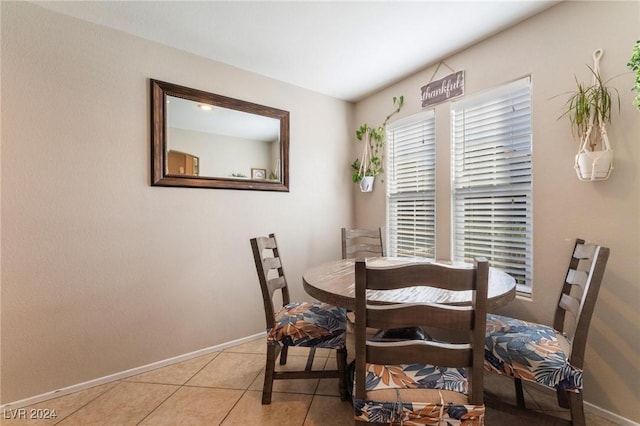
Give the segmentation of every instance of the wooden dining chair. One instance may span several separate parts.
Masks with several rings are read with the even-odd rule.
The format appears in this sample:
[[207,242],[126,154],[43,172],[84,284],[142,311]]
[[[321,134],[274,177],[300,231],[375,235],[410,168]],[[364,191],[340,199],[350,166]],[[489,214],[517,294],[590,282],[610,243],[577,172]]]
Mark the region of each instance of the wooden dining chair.
[[382,228],[374,229],[353,229],[341,228],[342,244],[342,259],[353,258],[377,256],[384,256],[384,248],[382,234]]
[[[462,268],[432,263],[417,263],[374,268],[367,265],[366,260],[360,259],[355,263],[356,297],[356,312],[355,337],[356,359],[353,402],[355,423],[422,425],[459,425],[476,426],[484,424],[483,383],[484,334],[487,309],[488,275],[489,266],[485,259],[478,259],[473,267]],[[429,286],[454,291],[470,291],[473,296],[469,306],[457,306],[429,303],[377,304],[367,300],[367,291],[395,289],[416,286]],[[456,336],[456,341],[416,340],[384,341],[366,336],[368,327],[379,329],[414,327],[425,327],[442,330],[444,336]]]
[[516,406],[488,394],[486,400],[488,406],[520,415],[528,415],[540,419],[544,416],[557,423],[562,420],[547,414],[526,410],[522,380],[556,390],[559,407],[569,409],[571,417],[567,424],[585,426],[585,418],[582,398],[584,358],[589,326],[609,255],[609,248],[590,243],[577,238],[556,310],[552,327],[508,317],[490,314],[487,319],[485,368],[492,372],[512,377],[515,384]]
[[[347,352],[345,346],[347,322],[345,309],[319,302],[291,302],[287,283],[275,236],[271,234],[267,237],[258,237],[250,240],[256,268],[263,297],[267,334],[267,355],[262,398],[262,404],[270,404],[274,379],[298,379],[339,378],[339,394],[343,400],[347,399],[345,375]],[[276,359],[280,354],[280,365],[285,365],[287,361],[288,348],[292,346],[307,347],[309,351],[305,369],[301,371],[276,371]],[[337,370],[313,370],[312,366],[316,348],[336,349]],[[279,291],[281,295],[282,304],[274,304],[274,294]]]

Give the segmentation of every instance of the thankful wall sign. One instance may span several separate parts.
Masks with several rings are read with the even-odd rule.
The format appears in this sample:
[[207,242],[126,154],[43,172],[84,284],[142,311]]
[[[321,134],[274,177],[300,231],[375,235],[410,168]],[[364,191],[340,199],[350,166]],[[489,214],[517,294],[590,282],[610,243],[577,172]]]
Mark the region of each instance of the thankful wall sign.
[[462,95],[464,94],[464,70],[462,70],[448,75],[441,79],[432,81],[426,85],[421,87],[421,93],[422,107],[426,107],[437,104]]

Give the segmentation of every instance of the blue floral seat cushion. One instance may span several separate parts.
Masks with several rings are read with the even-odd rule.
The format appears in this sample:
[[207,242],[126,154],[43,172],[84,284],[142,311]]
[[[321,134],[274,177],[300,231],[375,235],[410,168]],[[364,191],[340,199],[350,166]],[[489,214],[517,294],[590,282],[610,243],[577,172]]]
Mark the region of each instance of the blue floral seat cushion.
[[276,315],[276,322],[274,327],[267,331],[267,343],[274,345],[331,348],[342,348],[345,344],[347,325],[346,309],[319,302],[312,303],[306,302],[297,302],[284,305]]
[[480,426],[484,424],[484,405],[470,405],[467,399],[468,383],[464,369],[444,368],[429,365],[413,364],[392,366],[388,365],[367,364],[366,385],[367,399],[354,398],[355,420],[384,423],[401,422],[406,425],[451,425]]
[[485,369],[512,377],[535,382],[551,388],[579,392],[583,389],[583,374],[582,370],[571,365],[567,359],[571,349],[571,343],[565,336],[548,326],[493,314],[487,316],[485,347]]

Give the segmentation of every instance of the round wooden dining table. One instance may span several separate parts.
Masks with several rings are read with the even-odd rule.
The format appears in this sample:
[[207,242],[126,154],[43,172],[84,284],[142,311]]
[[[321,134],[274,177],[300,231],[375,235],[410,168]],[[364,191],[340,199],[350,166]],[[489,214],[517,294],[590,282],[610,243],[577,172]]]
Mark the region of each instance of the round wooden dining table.
[[[303,287],[308,294],[320,301],[355,311],[355,259],[344,259],[321,264],[303,272]],[[374,291],[368,290],[367,299],[378,302],[409,303],[437,303],[457,305],[465,305],[471,302],[471,291],[454,292],[430,287],[413,287],[405,289],[384,291]],[[508,274],[498,269],[489,267],[488,307],[489,311],[505,305],[516,298],[516,286],[514,278]],[[376,267],[382,267],[402,264],[426,262],[439,263],[459,267],[474,267],[467,263],[457,263],[437,261],[433,259],[415,258],[373,257],[367,259],[367,266]]]

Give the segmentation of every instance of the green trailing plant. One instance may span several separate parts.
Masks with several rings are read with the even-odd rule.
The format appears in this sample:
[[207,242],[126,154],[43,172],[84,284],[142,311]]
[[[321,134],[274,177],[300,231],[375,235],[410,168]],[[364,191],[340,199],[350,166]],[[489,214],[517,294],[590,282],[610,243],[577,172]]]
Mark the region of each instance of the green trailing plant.
[[640,40],[637,40],[633,48],[632,56],[629,61],[627,65],[632,71],[635,71],[635,85],[633,89],[636,93],[636,96],[634,102],[636,106],[640,111]]
[[618,110],[620,110],[620,101],[619,94],[616,88],[606,86],[608,82],[604,82],[598,72],[592,68],[588,67],[592,74],[594,82],[590,85],[579,82],[576,76],[576,90],[570,93],[570,96],[565,105],[565,111],[560,117],[567,116],[570,122],[573,135],[579,141],[583,141],[587,134],[590,125],[593,123],[593,129],[590,134],[588,144],[590,150],[593,151],[598,144],[600,137],[598,129],[601,123],[606,124],[611,123],[611,113],[616,100]]
[[[360,126],[356,131],[356,138],[360,141],[364,141],[368,145],[369,151],[369,155],[365,158],[366,162],[363,168],[360,158],[356,158],[351,164],[352,170],[352,179],[354,183],[359,183],[364,176],[376,176],[383,172],[384,148],[386,133],[386,126],[390,118],[399,112],[404,104],[404,96],[393,97],[393,103],[395,108],[385,119],[382,125],[376,127],[372,127],[365,123]],[[366,151],[367,146],[363,147]]]

